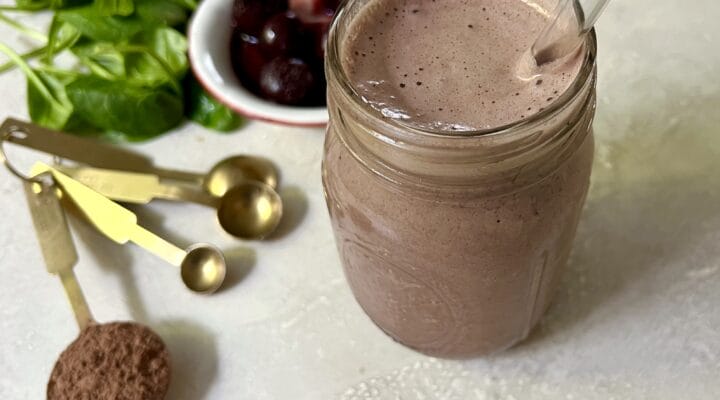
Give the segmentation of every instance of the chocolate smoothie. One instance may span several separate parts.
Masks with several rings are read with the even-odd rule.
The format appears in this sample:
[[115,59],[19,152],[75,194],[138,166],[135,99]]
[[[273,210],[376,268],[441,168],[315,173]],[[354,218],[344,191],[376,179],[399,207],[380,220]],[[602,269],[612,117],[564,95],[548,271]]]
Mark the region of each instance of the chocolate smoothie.
[[433,1],[411,0],[376,0],[368,3],[356,18],[348,33],[342,61],[349,78],[364,100],[386,116],[403,120],[417,127],[444,130],[449,132],[485,129],[512,123],[535,114],[552,102],[572,84],[583,60],[579,56],[544,69],[552,73],[531,72],[527,66],[530,47],[548,21],[546,15],[522,0],[451,0]]
[[[544,25],[555,2],[513,0],[372,0],[349,3],[344,29],[335,29],[337,68],[328,63],[330,122],[326,142],[323,176],[327,202],[346,274],[356,299],[373,321],[397,341],[427,354],[446,357],[468,357],[500,351],[525,338],[547,308],[569,254],[589,182],[594,147],[590,127],[594,111],[594,60],[584,52],[537,72],[527,66],[527,51]],[[484,134],[475,131],[515,124],[515,129]],[[568,95],[584,64],[589,65],[581,83]],[[346,79],[356,92],[349,96],[337,81]],[[415,139],[438,146],[415,146]]]

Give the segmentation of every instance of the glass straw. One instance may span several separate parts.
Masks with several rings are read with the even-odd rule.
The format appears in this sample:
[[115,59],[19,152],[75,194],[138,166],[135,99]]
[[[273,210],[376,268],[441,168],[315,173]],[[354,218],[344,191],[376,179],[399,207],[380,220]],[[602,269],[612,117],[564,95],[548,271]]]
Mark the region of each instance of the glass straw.
[[532,53],[538,66],[546,64],[562,58],[574,52],[583,42],[585,37],[592,28],[608,4],[610,0],[560,0],[552,15],[552,22],[545,27],[531,48]]

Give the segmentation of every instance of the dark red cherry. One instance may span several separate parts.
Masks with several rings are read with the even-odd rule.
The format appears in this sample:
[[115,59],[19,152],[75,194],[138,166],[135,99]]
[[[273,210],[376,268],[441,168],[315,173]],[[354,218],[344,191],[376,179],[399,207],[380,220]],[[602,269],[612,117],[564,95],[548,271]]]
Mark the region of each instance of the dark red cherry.
[[288,2],[290,10],[294,12],[304,19],[304,17],[321,13],[324,8],[324,0],[289,0]]
[[316,80],[310,66],[302,60],[297,58],[277,57],[264,66],[261,72],[260,85],[261,92],[269,99],[282,104],[293,105],[301,104],[311,92],[314,87]]
[[259,39],[267,56],[272,57],[298,54],[304,43],[304,36],[302,26],[295,14],[291,12],[283,12],[275,15],[269,18],[265,23],[261,31]]
[[287,10],[287,2],[284,0],[234,0],[232,12],[232,26],[239,29],[243,32],[248,34],[257,35],[268,17],[282,11]]
[[333,13],[337,11],[339,7],[340,3],[341,0],[325,0],[324,4],[326,9],[332,11]]
[[299,15],[301,20],[305,21],[315,16],[325,16],[329,15],[331,17],[338,8],[339,0],[289,0],[289,9]]
[[260,75],[262,68],[266,63],[266,59],[261,49],[259,41],[256,37],[241,32],[237,29],[234,34],[231,49],[231,54],[233,66],[236,73],[240,78],[244,86],[248,87],[248,89],[254,90],[259,87]]

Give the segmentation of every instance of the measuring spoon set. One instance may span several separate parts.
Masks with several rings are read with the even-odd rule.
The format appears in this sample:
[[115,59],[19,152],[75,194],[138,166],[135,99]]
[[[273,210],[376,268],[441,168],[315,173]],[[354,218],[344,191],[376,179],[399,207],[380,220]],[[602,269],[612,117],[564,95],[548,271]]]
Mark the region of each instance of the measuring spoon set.
[[[250,156],[236,156],[221,161],[205,174],[201,174],[158,168],[147,158],[122,148],[54,131],[14,119],[8,119],[0,127],[0,157],[12,174],[23,180],[34,223],[49,272],[60,275],[81,326],[87,324],[91,317],[72,272],[77,256],[68,232],[62,207],[65,201],[72,203],[83,219],[109,239],[120,244],[131,242],[180,269],[181,278],[187,288],[198,293],[212,294],[222,285],[226,272],[225,256],[215,247],[208,244],[198,244],[182,249],[139,225],[136,214],[117,203],[146,204],[155,199],[190,202],[215,208],[220,226],[234,237],[250,240],[264,239],[275,230],[282,216],[282,200],[276,191],[279,179],[274,165],[266,159]],[[8,159],[2,146],[6,141],[78,163],[73,165],[36,163],[28,174],[21,172]]]

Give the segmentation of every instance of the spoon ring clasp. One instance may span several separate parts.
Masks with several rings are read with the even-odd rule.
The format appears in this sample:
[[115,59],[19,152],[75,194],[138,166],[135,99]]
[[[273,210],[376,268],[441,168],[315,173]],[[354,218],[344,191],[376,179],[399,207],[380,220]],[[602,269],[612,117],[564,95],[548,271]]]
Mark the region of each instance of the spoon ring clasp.
[[33,183],[45,186],[48,186],[48,182],[41,177],[45,175],[49,175],[49,173],[39,175],[31,177],[23,173],[13,165],[6,154],[4,145],[14,136],[20,134],[26,134],[19,128],[15,127],[11,127],[8,131],[4,132],[0,138],[0,160],[9,172],[16,177],[26,182]]

